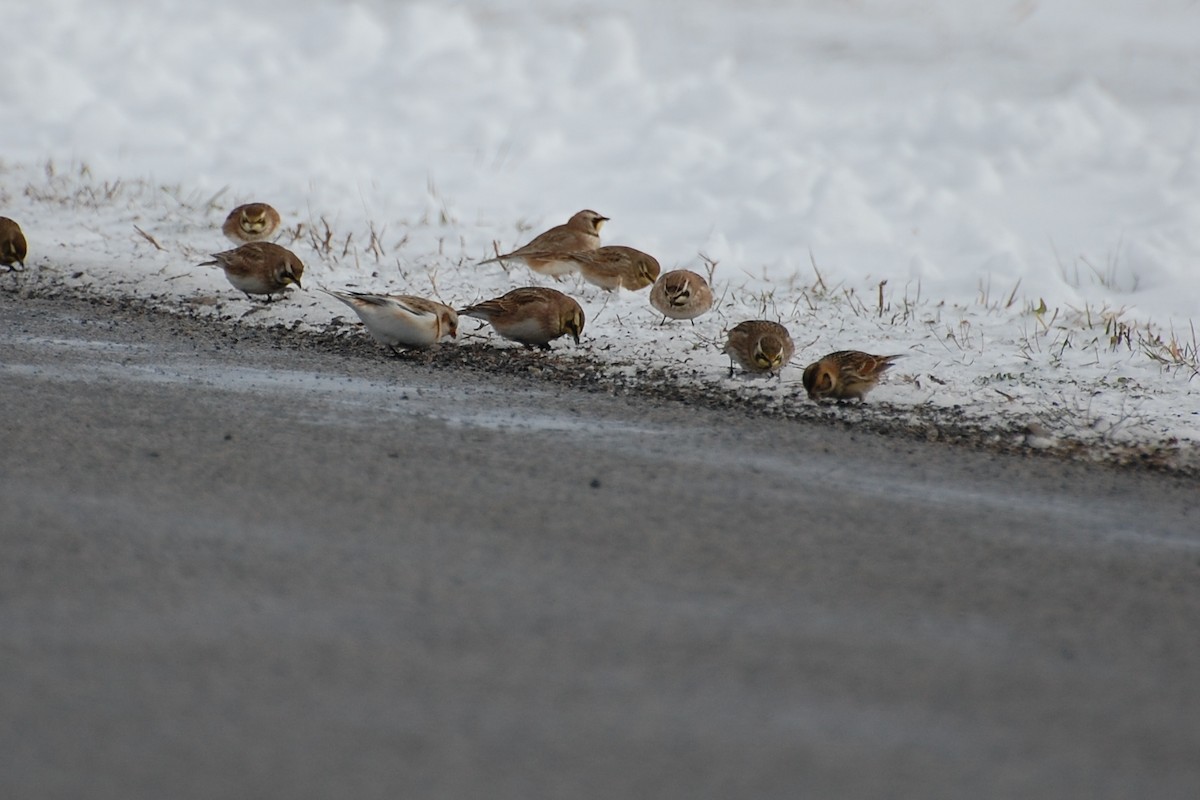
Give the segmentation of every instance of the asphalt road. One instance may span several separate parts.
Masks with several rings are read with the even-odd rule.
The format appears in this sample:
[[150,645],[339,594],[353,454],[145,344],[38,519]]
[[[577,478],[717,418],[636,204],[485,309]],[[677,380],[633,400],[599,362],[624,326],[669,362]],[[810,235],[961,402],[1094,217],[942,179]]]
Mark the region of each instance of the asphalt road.
[[389,358],[373,348],[292,347],[281,334],[253,334],[71,301],[22,300],[0,293],[0,796],[8,798],[393,798],[1200,797],[1200,513],[1195,482],[1143,473],[1006,457],[657,401],[564,391],[537,379],[485,376]]

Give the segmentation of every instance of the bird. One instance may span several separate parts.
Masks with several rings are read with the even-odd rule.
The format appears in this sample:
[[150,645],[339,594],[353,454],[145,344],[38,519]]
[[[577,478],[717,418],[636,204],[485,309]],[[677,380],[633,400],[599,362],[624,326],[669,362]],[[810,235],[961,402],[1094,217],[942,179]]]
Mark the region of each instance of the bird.
[[893,361],[902,355],[874,355],[859,351],[848,350],[832,352],[806,367],[803,373],[802,380],[809,398],[816,401],[826,399],[839,400],[857,399],[862,403],[866,394],[876,386],[882,374],[893,365]]
[[576,263],[563,258],[565,254],[595,250],[600,247],[599,232],[608,218],[594,211],[585,209],[574,214],[565,224],[553,227],[537,236],[525,245],[513,251],[479,262],[479,265],[510,260],[521,260],[533,271],[560,280],[563,276],[575,271],[577,267]]
[[733,364],[735,360],[746,372],[779,375],[794,354],[794,345],[788,330],[779,323],[763,320],[743,321],[729,331],[727,342],[722,352],[730,356],[730,378],[734,373]]
[[446,336],[457,338],[458,314],[451,307],[439,302],[412,295],[388,295],[354,292],[334,291],[322,288],[321,290],[350,307],[358,316],[376,340],[398,354],[397,348],[416,349],[429,348]]
[[13,264],[20,264],[23,269],[27,251],[27,241],[18,223],[7,217],[0,217],[0,265],[8,267],[10,271],[14,269]]
[[661,270],[658,260],[643,252],[626,246],[613,245],[600,247],[594,250],[569,254],[565,258],[576,264],[583,280],[608,291],[615,291],[620,288],[635,291],[653,285]]
[[684,320],[693,320],[710,310],[714,302],[714,296],[712,291],[704,277],[690,270],[680,269],[664,273],[652,287],[649,297],[651,305],[664,315],[663,324],[668,318]]
[[541,287],[520,287],[496,298],[484,301],[459,310],[458,314],[485,320],[503,337],[520,343],[527,348],[538,347],[545,350],[551,349],[548,342],[570,333],[578,346],[585,319],[583,310],[574,299],[554,289]]
[[267,240],[274,236],[281,224],[281,218],[279,212],[269,204],[258,202],[238,206],[229,213],[222,226],[222,233],[236,245]]
[[296,255],[284,247],[268,242],[251,242],[235,249],[212,254],[213,261],[201,262],[200,266],[215,265],[222,267],[228,280],[234,287],[250,296],[256,294],[266,295],[269,303],[273,294],[293,284],[300,288],[304,265]]

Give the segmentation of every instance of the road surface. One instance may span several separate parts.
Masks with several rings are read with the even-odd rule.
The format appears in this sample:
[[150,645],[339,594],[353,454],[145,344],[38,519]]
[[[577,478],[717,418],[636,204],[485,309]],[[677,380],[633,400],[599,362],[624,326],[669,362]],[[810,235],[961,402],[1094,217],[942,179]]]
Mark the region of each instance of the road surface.
[[487,376],[388,357],[374,347],[342,348],[69,300],[27,300],[0,293],[0,796],[11,798],[413,798],[1200,797],[1200,513],[1195,482],[1150,474],[1008,457],[634,397],[581,393],[527,378]]

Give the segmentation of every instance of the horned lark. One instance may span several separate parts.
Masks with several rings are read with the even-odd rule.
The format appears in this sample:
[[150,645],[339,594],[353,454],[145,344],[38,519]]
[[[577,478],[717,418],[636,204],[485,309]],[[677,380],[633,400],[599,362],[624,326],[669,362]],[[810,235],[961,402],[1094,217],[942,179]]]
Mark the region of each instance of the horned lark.
[[573,215],[565,224],[554,227],[537,236],[527,244],[511,252],[478,263],[483,264],[512,260],[522,261],[535,272],[558,279],[576,270],[578,264],[562,257],[567,254],[595,250],[600,247],[599,233],[604,223],[610,219],[590,210],[582,210]]
[[571,254],[565,257],[576,264],[584,280],[607,291],[614,291],[622,287],[631,291],[636,291],[653,284],[660,272],[660,264],[651,256],[634,248],[613,245]]
[[664,315],[663,324],[667,318],[692,320],[710,310],[714,302],[714,296],[712,291],[704,277],[690,270],[681,269],[665,273],[656,282],[651,290],[649,297],[651,305]]
[[0,265],[8,267],[11,272],[14,264],[20,264],[23,269],[27,252],[27,243],[24,235],[18,223],[8,217],[0,217]]
[[529,347],[536,346],[549,351],[549,341],[570,333],[578,345],[584,325],[584,311],[574,299],[554,289],[538,287],[523,287],[511,291],[500,297],[479,303],[458,311],[460,315],[474,317],[489,322],[500,335]]
[[893,365],[893,361],[901,355],[878,356],[859,351],[836,351],[805,367],[802,380],[810,399],[817,400],[827,399],[844,400],[855,398],[863,402],[865,394],[876,386],[882,374]]
[[723,351],[731,357],[730,376],[734,374],[733,364],[735,360],[744,370],[753,373],[766,373],[770,375],[779,375],[783,367],[787,365],[794,352],[794,345],[788,330],[781,324],[763,320],[753,320],[740,323],[728,332],[728,339]]
[[298,257],[286,248],[269,242],[252,242],[231,250],[212,254],[213,261],[202,262],[200,266],[215,265],[222,267],[229,282],[236,288],[249,296],[255,294],[266,295],[269,303],[272,294],[279,292],[291,284],[300,287],[304,266]]
[[222,225],[222,233],[236,245],[267,240],[274,236],[281,224],[280,214],[269,204],[256,202],[239,206],[232,210]]
[[343,292],[320,289],[353,309],[374,338],[395,353],[397,348],[420,349],[428,348],[441,340],[444,336],[457,337],[458,316],[454,309],[439,302],[411,295],[384,295],[354,292]]

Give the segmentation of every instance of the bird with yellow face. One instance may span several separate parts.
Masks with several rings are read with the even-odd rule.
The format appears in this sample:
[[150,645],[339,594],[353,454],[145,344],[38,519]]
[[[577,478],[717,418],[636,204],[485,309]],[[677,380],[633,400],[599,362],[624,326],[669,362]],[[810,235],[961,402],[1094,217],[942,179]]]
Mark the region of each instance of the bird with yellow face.
[[787,365],[794,353],[794,345],[788,330],[779,323],[763,320],[751,320],[740,323],[730,330],[723,352],[730,356],[730,378],[734,373],[734,361],[749,373],[759,375],[780,376],[782,368]]
[[238,206],[231,211],[222,225],[222,233],[236,245],[272,239],[281,226],[281,217],[278,211],[269,204],[258,202]]
[[525,245],[513,251],[479,262],[479,265],[510,260],[522,261],[533,271],[560,280],[566,275],[576,271],[579,265],[565,257],[572,253],[595,250],[600,247],[600,230],[609,218],[589,209],[575,213],[566,223],[552,228],[540,234]]
[[484,301],[459,310],[458,314],[480,319],[490,323],[499,335],[530,348],[550,349],[549,341],[570,334],[578,346],[584,325],[584,313],[577,301],[557,290],[543,287],[521,287],[499,297]]
[[216,265],[221,267],[231,285],[250,296],[255,295],[266,295],[267,302],[271,301],[273,294],[280,292],[292,285],[302,288],[301,283],[304,265],[296,255],[284,247],[268,242],[252,242],[231,250],[213,254],[211,261],[201,262],[200,266]]
[[571,254],[564,257],[576,264],[583,280],[610,292],[623,288],[630,291],[637,291],[654,284],[660,274],[660,266],[657,260],[648,254],[633,248],[619,245],[613,245]]
[[850,350],[833,352],[808,365],[803,372],[802,381],[810,399],[817,401],[824,400],[841,400],[857,399],[863,403],[865,395],[877,385],[883,373],[893,365],[894,360],[903,356],[897,355],[882,356]]

